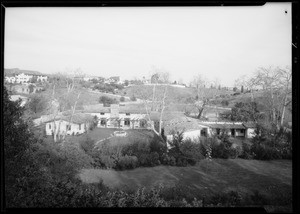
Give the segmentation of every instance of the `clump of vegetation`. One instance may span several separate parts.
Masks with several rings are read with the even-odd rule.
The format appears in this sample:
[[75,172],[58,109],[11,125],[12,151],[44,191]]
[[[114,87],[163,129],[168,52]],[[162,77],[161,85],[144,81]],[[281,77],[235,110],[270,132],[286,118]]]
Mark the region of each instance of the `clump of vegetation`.
[[137,99],[133,94],[130,98],[131,101],[136,101]]
[[114,99],[107,96],[101,96],[99,99],[99,103],[101,103],[105,106],[110,106],[112,104],[117,104],[118,102],[114,97]]
[[125,102],[125,97],[123,95],[120,99],[120,102]]

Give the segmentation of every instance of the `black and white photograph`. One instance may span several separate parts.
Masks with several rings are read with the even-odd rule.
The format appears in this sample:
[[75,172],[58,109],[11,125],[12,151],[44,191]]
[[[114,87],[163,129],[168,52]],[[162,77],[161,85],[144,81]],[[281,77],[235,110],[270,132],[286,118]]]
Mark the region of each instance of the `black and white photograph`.
[[199,208],[199,212],[204,208],[259,208],[267,212],[293,213],[293,208],[292,83],[292,51],[298,47],[292,40],[292,2],[269,2],[258,6],[187,6],[101,7],[6,7],[4,17],[4,62],[2,95],[4,182],[3,191],[5,208],[134,208],[138,207]]

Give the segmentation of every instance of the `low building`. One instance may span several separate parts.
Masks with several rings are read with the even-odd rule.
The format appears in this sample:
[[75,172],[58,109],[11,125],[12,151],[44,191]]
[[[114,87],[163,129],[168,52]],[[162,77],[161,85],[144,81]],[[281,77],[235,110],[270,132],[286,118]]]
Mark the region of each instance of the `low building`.
[[84,133],[89,129],[90,125],[92,122],[92,116],[88,114],[84,114],[78,113],[80,114],[74,114],[72,117],[71,115],[67,116],[60,116],[46,123],[46,135],[52,135],[56,132],[57,133],[69,135],[78,135]]
[[40,75],[38,76],[37,77],[37,82],[47,82],[48,80],[48,76]]
[[8,83],[15,83],[16,82],[16,78],[13,76],[5,76],[5,82]]
[[111,128],[134,129],[151,129],[152,125],[157,126],[157,119],[153,117],[154,113],[150,114],[150,122],[144,109],[124,106],[120,106],[117,104],[113,105],[113,104],[109,107],[104,107],[103,104],[98,104],[93,106],[86,106],[84,112],[89,114],[97,118],[98,122],[98,128]]
[[28,94],[39,92],[43,90],[44,90],[44,88],[39,86],[35,86],[34,84],[27,84],[25,83],[21,85],[15,85],[11,87],[11,90],[13,93]]
[[182,117],[182,118],[169,121],[164,123],[164,127],[165,134],[168,140],[173,140],[173,134],[179,132],[183,132],[183,139],[186,140],[189,138],[192,140],[196,140],[200,137],[210,137],[223,134],[224,132],[231,137],[240,138],[250,138],[254,137],[256,133],[255,134],[256,127],[255,123],[231,122],[223,122],[201,121],[187,117],[186,118]]

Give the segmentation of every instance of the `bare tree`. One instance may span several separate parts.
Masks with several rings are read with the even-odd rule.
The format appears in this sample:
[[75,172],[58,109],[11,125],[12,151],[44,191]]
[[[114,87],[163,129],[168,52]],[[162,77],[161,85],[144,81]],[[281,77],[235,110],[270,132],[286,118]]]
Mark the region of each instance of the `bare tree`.
[[208,104],[210,100],[210,99],[215,97],[216,93],[214,89],[206,89],[205,86],[209,82],[200,74],[198,74],[198,75],[194,77],[192,83],[190,84],[194,86],[195,88],[196,86],[196,93],[197,93],[194,104],[198,111],[197,119],[200,119],[202,116],[205,108]]
[[257,70],[255,74],[255,85],[261,86],[264,92],[264,100],[269,108],[272,123],[278,128],[283,125],[286,106],[290,104],[291,102],[290,96],[291,92],[291,84],[292,76],[290,68],[288,67],[284,69],[277,67],[276,68],[270,67],[266,68],[262,67]]
[[280,84],[283,90],[282,91],[282,95],[281,106],[282,104],[281,111],[281,115],[280,124],[282,127],[284,120],[286,108],[292,101],[291,96],[290,96],[292,91],[291,89],[292,73],[290,68],[288,67],[284,68],[286,69],[281,69],[279,68],[278,70],[280,78],[279,77]]
[[[80,71],[82,70],[78,69],[73,72],[74,75],[72,76],[65,72],[66,73],[56,73],[54,76],[52,84],[52,103],[57,103],[56,107],[57,108],[53,110],[54,130],[54,141],[56,142],[60,140],[64,140],[65,138],[66,132],[62,133],[60,128],[62,120],[60,115],[58,125],[55,123],[56,119],[59,114],[62,115],[62,113],[70,108],[71,112],[71,115],[69,121],[69,126],[72,121],[73,116],[75,113],[76,108],[81,92],[78,93],[77,97],[74,102],[74,100],[72,96],[73,91],[74,93],[75,88],[79,86],[77,83],[76,79],[76,75],[78,75]],[[62,93],[56,93],[56,90],[60,89],[64,89],[62,88],[66,88],[66,92]],[[69,73],[72,71],[68,71]]]

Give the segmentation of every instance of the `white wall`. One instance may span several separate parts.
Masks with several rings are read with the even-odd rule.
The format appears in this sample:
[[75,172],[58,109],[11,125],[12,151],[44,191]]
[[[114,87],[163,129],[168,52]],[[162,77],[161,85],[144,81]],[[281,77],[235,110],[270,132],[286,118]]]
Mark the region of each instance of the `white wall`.
[[255,132],[255,128],[247,128],[246,131],[246,137],[248,138],[252,138],[256,135]]
[[[78,124],[70,123],[71,126],[71,130],[67,130],[67,127],[66,127],[69,123],[70,122],[64,121],[54,121],[56,122],[51,122],[46,123],[46,135],[52,135],[52,132],[54,132],[54,123],[56,123],[55,124],[57,128],[60,127],[59,129],[60,134],[61,133],[65,133],[65,131],[67,135],[78,134],[76,133],[80,134],[84,133],[86,131],[85,128],[84,123],[80,124],[80,125]],[[79,129],[79,127],[81,124],[81,129]],[[50,124],[51,126],[51,127],[49,126]],[[59,125],[60,122],[60,126]],[[88,129],[88,126],[87,127]]]
[[235,135],[238,136],[245,136],[245,134],[246,130],[245,129],[243,134],[241,131],[241,129],[236,129],[235,131]]
[[193,140],[197,140],[200,136],[200,129],[198,130],[188,131],[183,133],[183,139],[185,140],[189,139]]

